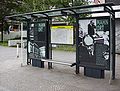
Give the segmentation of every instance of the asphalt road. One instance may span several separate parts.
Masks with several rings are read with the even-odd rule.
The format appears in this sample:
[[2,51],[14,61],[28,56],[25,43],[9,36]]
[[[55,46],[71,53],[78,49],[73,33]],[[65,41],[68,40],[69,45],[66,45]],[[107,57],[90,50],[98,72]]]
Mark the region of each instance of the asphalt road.
[[[16,58],[16,48],[2,47],[0,45],[0,91],[120,91],[120,56],[117,55],[116,72],[116,80],[112,82],[112,85],[109,84],[109,72],[106,72],[105,79],[97,79],[83,76],[83,68],[80,68],[80,74],[78,75],[75,74],[75,69],[74,67],[72,68],[68,66],[61,65],[55,64],[53,66],[54,68],[50,70],[48,69],[47,68],[47,63],[46,66],[43,70],[43,68],[32,67],[31,65],[27,66],[21,67],[21,63],[20,58]],[[71,60],[71,62],[74,62],[75,57],[75,53],[73,52],[68,52],[54,51],[53,54],[54,59],[65,61],[67,61]],[[62,56],[62,60],[61,58]]]

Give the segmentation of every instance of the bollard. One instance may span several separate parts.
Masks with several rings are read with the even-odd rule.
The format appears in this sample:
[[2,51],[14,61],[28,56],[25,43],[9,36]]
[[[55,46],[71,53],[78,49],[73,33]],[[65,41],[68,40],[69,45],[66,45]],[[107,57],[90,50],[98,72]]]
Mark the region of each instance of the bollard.
[[17,58],[19,58],[19,43],[17,43],[17,52],[16,55],[17,53]]

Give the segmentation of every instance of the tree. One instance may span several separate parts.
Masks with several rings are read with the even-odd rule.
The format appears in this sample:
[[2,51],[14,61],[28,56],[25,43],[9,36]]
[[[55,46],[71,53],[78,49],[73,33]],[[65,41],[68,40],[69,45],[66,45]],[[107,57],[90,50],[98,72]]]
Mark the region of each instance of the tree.
[[0,7],[1,5],[0,10],[0,22],[4,16],[5,18],[5,16],[16,12],[16,10],[20,7],[21,3],[21,0],[1,0],[0,3]]
[[3,41],[3,31],[4,27],[6,24],[6,22],[4,20],[6,15],[8,15],[14,12],[16,12],[16,9],[18,9],[20,5],[21,1],[22,0],[1,0],[0,3],[0,20],[1,26],[0,24],[1,29],[0,27],[1,31],[1,41]]
[[[1,31],[3,35],[4,16],[5,17],[7,15],[19,13],[31,12],[40,11],[53,9],[60,8],[64,8],[74,6],[79,6],[85,4],[87,4],[87,0],[1,0],[0,3],[0,7],[1,5],[0,10],[0,22],[2,22],[1,24],[2,26]],[[65,18],[61,17],[59,18],[65,21],[69,21],[68,20],[72,22],[74,21],[73,18],[69,17]],[[3,41],[3,36],[1,38]]]
[[78,6],[88,4],[87,0],[22,0],[23,4],[22,2],[22,7],[20,11],[21,12],[26,12],[39,11],[48,10],[54,8],[64,8],[74,6]]

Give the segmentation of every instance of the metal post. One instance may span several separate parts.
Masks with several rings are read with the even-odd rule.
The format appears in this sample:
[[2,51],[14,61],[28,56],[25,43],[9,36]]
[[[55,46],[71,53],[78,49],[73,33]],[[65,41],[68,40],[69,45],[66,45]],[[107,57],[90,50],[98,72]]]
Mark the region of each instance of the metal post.
[[28,51],[29,47],[28,46],[29,46],[30,36],[30,20],[27,20],[27,61],[27,65],[31,64],[29,57],[29,52]]
[[[50,28],[52,24],[52,19],[50,18],[48,18],[48,26],[47,24],[48,30],[48,41],[49,45],[48,43],[49,47],[49,59],[52,59],[52,50],[51,37],[51,28]],[[48,62],[48,69],[52,69],[52,62]]]
[[111,85],[111,81],[115,79],[115,12],[111,12],[114,14],[110,14],[110,78],[109,82]]
[[16,54],[18,59],[19,57],[19,43],[17,43],[17,53]]
[[76,26],[75,24],[76,30],[76,74],[79,74],[79,18],[78,20],[79,16],[80,15],[76,15]]
[[49,19],[46,23],[46,32],[45,30],[46,34],[45,36],[46,38],[45,42],[46,40],[46,58],[49,59],[49,26],[48,28],[49,24]]
[[21,22],[21,66],[25,65],[24,64],[23,59],[23,22]]
[[111,84],[112,78],[112,62],[113,64],[112,59],[112,15],[110,13],[110,33],[109,31],[110,35],[109,33],[110,37],[110,42],[109,40],[110,48],[109,46],[110,50],[110,75],[109,84]]
[[112,19],[112,80],[116,79],[115,78],[115,48],[116,50],[115,45],[115,12],[113,10]]
[[26,58],[25,60],[24,57],[26,57],[26,54],[22,54],[24,53],[24,48],[23,35],[23,22],[21,22],[21,66],[23,66],[27,64]]

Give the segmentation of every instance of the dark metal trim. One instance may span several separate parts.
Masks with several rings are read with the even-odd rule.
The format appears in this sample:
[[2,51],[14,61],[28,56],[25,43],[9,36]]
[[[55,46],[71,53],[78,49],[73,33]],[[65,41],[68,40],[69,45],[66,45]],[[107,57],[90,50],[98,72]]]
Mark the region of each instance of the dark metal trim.
[[[53,10],[49,10],[43,11],[33,12],[21,14],[14,15],[8,16],[6,16],[6,18],[15,17],[20,17],[26,15],[39,14],[41,14],[49,16],[49,15],[45,13],[60,11],[63,10],[72,10],[73,12],[73,9],[82,9],[89,8],[100,7],[109,6],[113,6],[115,4],[111,3],[106,3],[106,4],[92,5],[86,5],[73,7],[63,8]],[[58,16],[59,15],[56,15],[52,17]],[[88,11],[87,13],[89,13]],[[75,13],[75,12],[74,11],[74,13]]]

